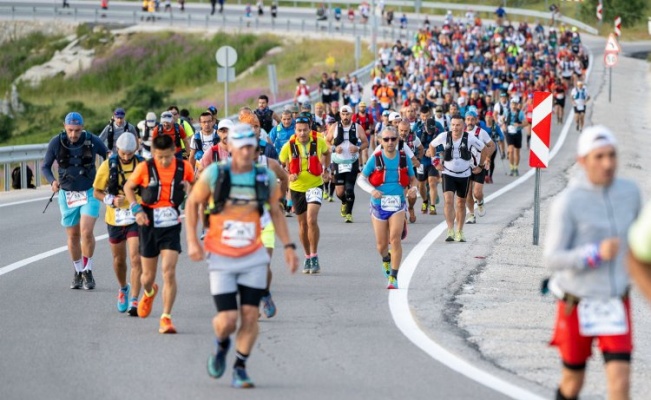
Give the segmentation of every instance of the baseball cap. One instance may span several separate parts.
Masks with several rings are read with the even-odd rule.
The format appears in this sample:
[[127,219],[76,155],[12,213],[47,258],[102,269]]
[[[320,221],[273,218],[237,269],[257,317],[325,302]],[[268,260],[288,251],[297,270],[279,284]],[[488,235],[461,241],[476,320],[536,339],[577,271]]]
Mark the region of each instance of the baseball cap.
[[79,125],[79,126],[83,125],[83,118],[80,113],[76,112],[71,112],[66,115],[64,122],[67,125]]
[[[235,125],[232,120],[226,119],[224,119],[220,121],[218,125],[218,130],[224,129],[228,129],[229,131],[233,131],[234,127],[235,129]],[[229,135],[229,139],[230,141],[230,137]]]
[[156,120],[157,118],[155,113],[153,112],[148,112],[146,115],[146,122],[147,126],[152,127],[156,124]]
[[459,105],[467,103],[466,102],[466,101],[465,97],[462,96],[458,98],[458,103]]
[[499,96],[501,97],[505,97],[508,95],[504,92],[500,92]]
[[217,109],[214,105],[210,105],[207,109],[207,111],[211,113],[213,116],[216,115],[218,110]]
[[352,108],[350,106],[346,105],[342,107],[341,106],[340,113],[352,113]]
[[311,107],[311,103],[306,101],[307,102],[302,103],[300,108],[302,109],[306,109],[310,110],[312,106]]
[[494,115],[492,111],[488,111],[485,116],[488,117],[493,117],[493,115]]
[[437,106],[435,109],[435,112],[443,112],[443,108],[441,106]]
[[471,111],[467,111],[465,115],[466,117],[470,117],[477,118],[478,115],[477,114],[474,110],[469,110]]
[[358,107],[365,107],[367,106],[365,102],[360,102],[358,105]]
[[391,112],[388,110],[386,110],[382,112],[382,116],[390,116]]
[[137,149],[137,143],[135,137],[132,133],[128,132],[123,132],[118,138],[116,142],[116,147],[120,150],[127,152],[135,152]]
[[398,112],[392,112],[389,116],[389,122],[390,122],[394,121],[398,119],[399,120],[403,120]]
[[255,134],[250,124],[239,124],[235,125],[229,120],[224,120],[230,122],[233,127],[232,132],[229,133],[228,141],[229,147],[234,148],[241,148],[247,146],[258,146],[258,139],[256,139]]
[[579,137],[577,149],[577,155],[581,157],[588,155],[592,151],[602,147],[611,146],[616,147],[617,143],[613,133],[606,127],[602,125],[598,125],[585,128]]
[[125,110],[122,108],[116,108],[114,112],[114,116],[121,118],[123,118],[125,115]]
[[162,113],[160,119],[161,123],[164,122],[172,123],[174,119],[172,113],[168,111]]

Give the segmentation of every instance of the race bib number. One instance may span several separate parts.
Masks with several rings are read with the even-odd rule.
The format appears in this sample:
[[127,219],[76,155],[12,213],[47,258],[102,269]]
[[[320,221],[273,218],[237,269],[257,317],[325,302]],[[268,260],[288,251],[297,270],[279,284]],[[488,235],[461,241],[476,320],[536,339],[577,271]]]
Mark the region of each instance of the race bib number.
[[175,208],[171,207],[165,207],[161,208],[157,208],[153,209],[154,221],[154,228],[161,228],[174,226],[180,223],[180,219],[178,213]]
[[517,128],[513,125],[509,125],[507,128],[507,132],[510,134],[516,134],[517,132]]
[[66,203],[69,208],[76,208],[84,205],[88,203],[88,196],[86,191],[81,192],[71,191],[65,191]]
[[338,173],[340,174],[347,173],[352,171],[352,164],[338,164]]
[[402,205],[400,196],[396,195],[385,195],[387,196],[382,196],[381,201],[381,209],[385,211],[393,212],[401,210]]
[[323,94],[326,95],[330,95],[331,92],[330,89],[323,89]]
[[421,163],[421,165],[419,165],[416,169],[417,174],[422,175],[424,174],[424,167]]
[[556,98],[559,99],[564,99],[565,95],[563,94],[556,94]]
[[115,209],[115,226],[127,226],[132,224],[136,222],[135,217],[130,209],[126,209],[119,208]]
[[608,299],[582,299],[577,306],[578,310],[579,328],[581,335],[586,336],[603,336],[622,335],[628,333],[629,327],[624,305],[621,299],[617,298],[612,298]]
[[390,104],[385,102],[381,102],[381,105],[383,109],[389,109],[390,105]]
[[233,220],[228,220],[224,222],[221,239],[223,244],[235,248],[240,248],[248,246],[253,243],[256,237],[256,224],[253,222],[245,222]]
[[498,78],[493,78],[493,83],[496,84],[500,84],[501,82],[502,81]]
[[307,190],[306,193],[306,199],[307,203],[317,203],[321,204],[322,202],[322,188],[316,187],[318,188],[312,188]]
[[585,105],[583,104],[578,104],[577,102],[576,108],[578,111],[582,111],[585,110]]

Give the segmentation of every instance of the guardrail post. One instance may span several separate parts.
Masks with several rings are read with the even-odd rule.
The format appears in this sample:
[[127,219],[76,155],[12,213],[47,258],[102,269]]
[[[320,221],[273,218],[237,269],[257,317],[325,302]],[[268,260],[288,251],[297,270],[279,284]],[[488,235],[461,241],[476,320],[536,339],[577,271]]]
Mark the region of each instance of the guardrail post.
[[256,17],[255,21],[255,25],[256,31],[259,27],[259,19],[260,18]]
[[173,15],[170,11],[169,17],[170,15],[170,26],[174,25],[173,24]]
[[98,13],[99,15],[97,8],[95,11],[95,23],[98,23]]
[[40,160],[35,160],[34,163],[34,171],[35,185],[37,188],[41,186],[41,179],[40,164]]
[[274,30],[275,30],[275,18],[272,18],[271,21],[271,29]]
[[78,12],[77,8],[74,8],[74,21],[78,20],[77,19],[77,12]]
[[33,7],[33,20],[36,20],[36,7]]
[[56,19],[57,15],[57,7],[54,7],[53,12],[53,18]]
[[226,22],[226,18],[225,14],[222,14],[222,26],[224,30],[225,28]]
[[21,188],[27,188],[27,168],[26,161],[25,163],[24,161],[20,163],[21,184]]
[[10,165],[9,163],[5,163],[4,165],[3,163],[4,175],[4,191],[9,191],[10,187],[11,174],[10,169]]
[[191,27],[191,14],[189,13],[187,14],[188,18],[188,27]]
[[209,19],[209,15],[206,15],[205,18],[205,26],[207,29],[209,25],[208,21]]
[[15,8],[14,6],[10,7],[12,8],[12,21],[15,20]]
[[243,25],[243,18],[241,15],[239,18],[239,28],[241,32]]
[[315,32],[318,32],[319,30],[319,25],[318,21],[315,21]]
[[301,21],[301,31],[304,32],[305,30],[305,21],[303,18]]
[[287,19],[287,31],[290,31],[290,21],[291,20]]
[[133,13],[133,23],[136,24],[137,22],[137,13],[135,10]]
[[331,34],[332,32],[332,22],[329,18],[328,23],[328,33]]
[[356,36],[356,28],[357,24],[355,23],[353,23],[353,35]]

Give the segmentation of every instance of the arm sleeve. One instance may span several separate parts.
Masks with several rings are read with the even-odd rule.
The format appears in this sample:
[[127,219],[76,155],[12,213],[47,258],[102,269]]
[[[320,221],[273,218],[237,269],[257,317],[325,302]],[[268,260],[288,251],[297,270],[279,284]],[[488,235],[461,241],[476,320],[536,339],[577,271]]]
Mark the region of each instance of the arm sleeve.
[[108,137],[109,124],[108,126],[105,126],[99,135],[99,139],[104,143],[107,141]]
[[368,177],[363,174],[360,174],[357,179],[357,185],[365,191],[365,192],[370,193],[377,188],[373,187],[368,180]]
[[596,245],[592,244],[571,248],[575,232],[575,224],[572,216],[570,207],[571,201],[567,193],[563,193],[556,198],[551,207],[547,226],[545,246],[543,254],[543,260],[545,267],[552,271],[573,270],[581,270],[586,268],[585,258],[587,253],[593,250]]
[[58,135],[49,142],[48,147],[46,151],[43,163],[41,167],[41,172],[47,181],[51,184],[56,180],[52,172],[52,166],[56,158],[56,154],[58,150]]

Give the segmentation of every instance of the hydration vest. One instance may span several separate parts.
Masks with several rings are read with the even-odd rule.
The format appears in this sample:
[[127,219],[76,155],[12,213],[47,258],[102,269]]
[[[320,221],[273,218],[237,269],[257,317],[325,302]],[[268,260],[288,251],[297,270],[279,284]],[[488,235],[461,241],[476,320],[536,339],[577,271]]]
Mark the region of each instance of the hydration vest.
[[[176,152],[182,151],[180,150],[185,148],[183,144],[182,146],[182,142],[180,134],[180,125],[177,123],[173,123],[175,133],[174,140],[176,148]],[[158,126],[158,134],[160,135],[164,135],[163,125],[159,123]]]
[[[193,138],[196,150],[195,155],[195,160],[201,160],[204,154],[203,147],[202,135],[201,130],[193,135]],[[212,142],[212,146],[217,145],[220,141],[220,139],[216,132],[213,132]]]
[[[113,119],[109,122],[109,126],[107,138],[107,146],[109,150],[112,150],[114,145],[114,129],[115,131],[114,123]],[[129,123],[125,121],[125,124],[123,133],[128,133],[126,132],[133,133],[129,131]]]
[[266,132],[270,132],[273,128],[273,111],[267,107],[265,110],[255,109],[254,113],[258,118],[261,126]]
[[[459,148],[461,160],[470,161],[471,157],[471,152],[468,146],[468,133],[464,131]],[[446,143],[444,147],[444,161],[452,161],[453,157],[452,156],[453,146],[452,133],[448,130]]]
[[145,127],[144,132],[142,138],[142,146],[146,151],[151,152],[151,145],[148,145],[144,143],[150,140],[151,133],[153,129],[154,128],[151,128],[145,124]]
[[[316,132],[312,131],[311,134],[311,140],[307,156],[308,162],[308,167],[307,171],[314,176],[319,176],[323,173],[323,169],[319,157],[317,149],[318,147],[318,137]],[[302,168],[302,164],[299,150],[296,144],[296,137],[294,134],[290,139],[289,143],[290,147],[291,157],[289,163],[289,174],[299,174]]]
[[215,145],[213,145],[211,149],[212,149],[212,163],[220,161],[219,150],[219,145],[217,144]]
[[[144,206],[154,206],[160,199],[161,192],[162,188],[158,173],[153,159],[150,160],[146,161],[149,175],[149,182],[147,186],[140,188],[140,193]],[[185,197],[185,192],[182,183],[184,175],[184,162],[175,158],[173,161],[175,164],[175,172],[170,191],[170,201],[175,208],[179,208]]]
[[70,167],[80,167],[84,169],[80,174],[91,171],[95,166],[94,161],[93,146],[90,134],[84,130],[83,133],[84,137],[82,147],[82,155],[72,156],[70,151],[69,142],[65,131],[62,131],[59,136],[60,143],[56,159],[59,166],[59,176],[66,175],[66,170]]
[[[333,144],[336,146],[338,146],[344,142],[344,128],[342,123],[338,121],[337,126],[337,135],[335,136]],[[349,135],[349,142],[356,145],[358,141],[356,129],[356,123],[352,123],[348,133]]]
[[[382,152],[382,150],[379,150],[374,153],[375,159],[375,169],[369,176],[368,180],[374,187],[378,187],[385,183],[386,179],[386,166]],[[401,186],[405,187],[409,186],[410,180],[407,168],[407,158],[405,152],[401,149],[399,152],[399,183]]]
[[[123,194],[123,186],[127,179],[123,170],[122,165],[117,154],[113,154],[109,159],[109,177],[107,189],[107,192],[112,195],[117,196],[121,191]],[[144,158],[138,155],[135,155],[132,161],[133,166],[132,171],[135,170],[136,165],[144,160]]]
[[[265,212],[264,206],[268,203],[271,194],[269,175],[265,167],[254,165],[254,181],[252,185],[233,185],[231,175],[230,164],[223,164],[218,166],[218,173],[217,180],[213,189],[213,204],[209,211],[208,222],[210,228],[204,241],[206,249],[209,252],[228,257],[241,257],[252,253],[262,247],[261,237],[261,217]],[[239,199],[230,197],[232,186],[249,187],[255,187],[255,198],[250,200]],[[250,202],[256,201],[257,213],[251,212]],[[225,205],[228,200],[234,201],[225,213]]]

